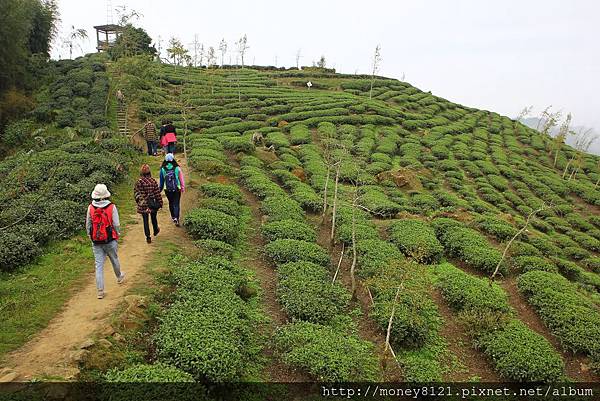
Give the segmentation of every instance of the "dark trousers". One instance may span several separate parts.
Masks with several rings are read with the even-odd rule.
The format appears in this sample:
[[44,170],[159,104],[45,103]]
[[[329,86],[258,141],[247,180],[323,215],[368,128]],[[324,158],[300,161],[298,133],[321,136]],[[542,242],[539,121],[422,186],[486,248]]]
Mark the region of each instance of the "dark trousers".
[[158,145],[156,141],[147,141],[147,154],[151,156],[157,154],[157,147]]
[[143,213],[142,215],[144,230],[144,232],[147,238],[150,238],[149,220],[149,216],[150,218],[152,223],[154,236],[157,232],[159,228],[158,226],[157,217],[157,211],[153,211],[149,213]]
[[167,146],[167,153],[170,153],[174,154],[175,152],[176,146],[176,142],[169,142]]
[[169,208],[172,219],[179,219],[180,207],[181,192],[179,191],[165,191],[167,198],[169,202]]

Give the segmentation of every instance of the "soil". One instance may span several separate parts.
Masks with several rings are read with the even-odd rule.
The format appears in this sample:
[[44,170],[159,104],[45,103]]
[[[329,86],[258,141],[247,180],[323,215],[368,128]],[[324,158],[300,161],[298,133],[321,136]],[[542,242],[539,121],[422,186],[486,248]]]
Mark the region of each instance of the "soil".
[[265,334],[269,338],[265,345],[264,354],[268,361],[264,371],[265,380],[269,382],[303,382],[310,381],[309,377],[304,373],[294,369],[284,363],[279,359],[270,339],[274,335],[275,330],[288,322],[288,317],[277,300],[276,291],[277,280],[275,269],[265,258],[261,251],[266,243],[260,233],[262,216],[258,199],[244,187],[240,186],[245,198],[245,203],[251,208],[252,216],[248,248],[244,253],[242,261],[244,268],[254,271],[262,290],[262,301],[265,312],[270,318]]
[[[104,268],[105,286],[105,299],[97,299],[93,262],[88,266],[81,266],[89,270],[89,277],[83,285],[65,304],[62,311],[50,321],[49,325],[21,348],[8,354],[2,366],[12,369],[18,375],[14,380],[25,381],[42,376],[60,377],[66,379],[72,379],[79,371],[74,359],[80,346],[110,324],[110,319],[113,312],[122,302],[124,296],[131,287],[147,279],[144,267],[164,239],[181,236],[183,228],[176,227],[171,221],[168,210],[168,202],[163,193],[164,208],[158,213],[160,233],[151,244],[147,244],[143,230],[140,215],[128,216],[124,220],[132,219],[136,222],[130,227],[125,227],[127,232],[120,243],[118,253],[122,271],[126,273],[124,284],[118,285],[109,260],[107,260]],[[195,194],[186,193],[182,198],[181,207],[183,214],[195,200]],[[180,164],[187,174],[186,162],[181,159]]]
[[564,351],[558,339],[553,335],[549,331],[535,311],[528,303],[525,298],[518,290],[516,278],[510,277],[506,279],[498,282],[509,295],[509,303],[516,312],[518,318],[523,322],[531,329],[546,338],[561,355],[565,363],[565,373],[572,379],[579,382],[598,382],[600,378],[589,369],[590,364],[588,358],[583,356],[577,355]]

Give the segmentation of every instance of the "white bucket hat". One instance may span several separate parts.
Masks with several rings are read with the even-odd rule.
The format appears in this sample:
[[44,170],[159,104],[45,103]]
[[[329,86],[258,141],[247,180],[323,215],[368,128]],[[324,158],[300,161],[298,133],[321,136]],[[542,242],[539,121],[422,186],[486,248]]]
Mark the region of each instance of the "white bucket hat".
[[91,194],[92,199],[105,199],[110,197],[111,195],[107,188],[108,187],[104,184],[97,184]]

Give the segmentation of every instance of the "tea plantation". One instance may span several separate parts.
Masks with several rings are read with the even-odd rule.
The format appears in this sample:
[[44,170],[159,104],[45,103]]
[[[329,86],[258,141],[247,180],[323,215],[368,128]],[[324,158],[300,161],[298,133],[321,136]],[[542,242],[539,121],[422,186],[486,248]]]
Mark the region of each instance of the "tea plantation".
[[[158,315],[142,348],[142,360],[127,361],[100,374],[108,381],[194,381],[209,383],[256,380],[372,381],[401,380],[418,382],[483,380],[528,382],[597,381],[600,368],[600,202],[598,158],[563,145],[554,164],[553,139],[497,113],[459,105],[395,79],[376,77],[370,99],[370,76],[338,74],[328,69],[224,68],[192,68],[153,64],[151,84],[141,87],[135,104],[139,121],[171,119],[179,131],[179,144],[191,168],[199,200],[182,222],[195,247],[195,256],[176,256],[164,290],[157,299]],[[62,184],[50,190],[52,218],[36,209],[28,215],[19,234],[0,230],[0,268],[9,270],[32,259],[48,238],[36,229],[41,218],[47,226],[59,219],[69,223],[60,235],[67,236],[80,228],[81,209],[92,180],[118,180],[123,173],[113,167],[120,159],[111,142],[70,142],[53,149],[6,159],[0,164],[0,226],[9,223],[46,188],[40,172],[49,170]],[[102,67],[94,64],[85,73],[64,68],[74,80],[55,81],[50,104],[61,107],[55,118],[59,127],[79,118],[72,103],[103,85]],[[91,127],[102,124],[90,95],[86,111]],[[272,275],[264,277],[248,254],[254,248]],[[270,288],[276,300],[277,313],[265,306],[265,288]],[[85,155],[89,152],[108,152],[101,164]],[[282,378],[271,374],[274,364],[290,373]],[[31,166],[24,175],[19,168]]]

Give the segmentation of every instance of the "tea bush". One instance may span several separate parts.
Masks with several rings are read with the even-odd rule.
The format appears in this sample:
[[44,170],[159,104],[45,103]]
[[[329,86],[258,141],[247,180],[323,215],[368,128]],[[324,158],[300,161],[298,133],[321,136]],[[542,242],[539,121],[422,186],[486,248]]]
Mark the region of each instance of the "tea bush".
[[273,221],[262,225],[261,228],[262,235],[269,241],[273,241],[279,239],[289,239],[300,240],[308,242],[315,242],[317,238],[315,230],[307,224],[297,220],[286,219],[284,220]]
[[233,185],[224,184],[216,183],[205,183],[200,186],[200,190],[205,196],[210,197],[228,199],[232,200],[239,203],[243,200],[243,195],[241,191],[237,186]]
[[305,213],[298,203],[288,197],[284,193],[278,196],[268,197],[261,202],[261,211],[268,217],[268,221],[291,220],[304,222]]
[[188,212],[184,217],[183,224],[192,238],[197,239],[213,239],[233,244],[239,236],[239,223],[237,218],[219,211],[197,208]]
[[426,223],[420,220],[408,219],[403,219],[395,222],[390,226],[389,231],[390,241],[396,245],[404,254],[412,258],[419,263],[435,263],[439,261],[443,253],[444,249],[436,237],[434,230]]
[[265,247],[265,252],[276,264],[282,264],[290,262],[303,261],[312,262],[326,267],[330,262],[329,254],[322,248],[316,244],[304,241],[289,239],[280,239],[269,243]]
[[304,369],[321,382],[340,382],[373,381],[378,379],[378,362],[375,356],[375,350],[373,344],[359,338],[355,333],[344,333],[331,327],[308,322],[299,322],[289,324],[278,329],[275,336],[275,344],[282,354],[283,362]]
[[350,295],[342,285],[338,283],[332,284],[330,276],[324,267],[310,262],[301,261],[280,265],[277,270],[278,276],[277,290],[279,301],[288,315],[296,319],[325,324],[347,309],[350,299]]
[[544,271],[530,271],[519,276],[517,281],[518,287],[538,313],[546,325],[568,350],[589,355],[597,355],[600,351],[600,313],[594,304],[582,294],[577,291],[574,285],[570,283],[563,277],[557,274]]
[[378,239],[367,239],[358,241],[356,245],[357,253],[358,275],[363,278],[371,277],[378,273],[393,261],[403,260],[403,256],[397,247],[385,241]]

